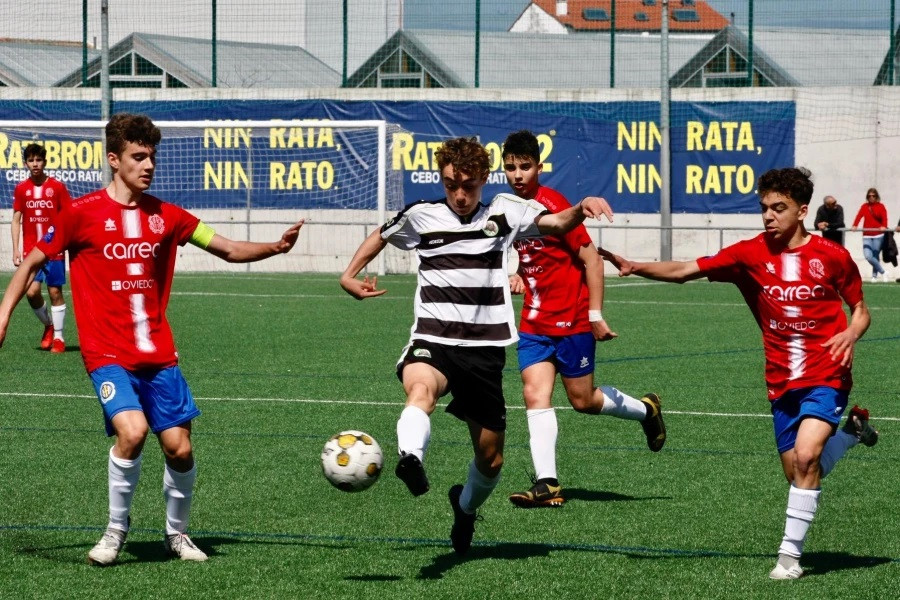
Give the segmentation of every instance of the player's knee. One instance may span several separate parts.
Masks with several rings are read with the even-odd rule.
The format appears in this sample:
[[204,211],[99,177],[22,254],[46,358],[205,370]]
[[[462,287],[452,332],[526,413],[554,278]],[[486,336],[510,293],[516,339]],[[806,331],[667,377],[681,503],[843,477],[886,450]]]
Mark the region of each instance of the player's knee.
[[189,438],[173,445],[169,444],[162,448],[167,463],[176,468],[176,470],[185,471],[189,470],[193,465],[192,447]]
[[576,412],[587,414],[599,414],[602,406],[602,399],[599,403],[593,394],[571,393],[567,396],[571,405]]
[[148,427],[129,423],[117,428],[116,432],[117,438],[117,443],[123,458],[133,458],[139,455],[148,434]]
[[818,467],[819,455],[814,452],[803,450],[795,450],[794,461],[794,476],[804,477]]

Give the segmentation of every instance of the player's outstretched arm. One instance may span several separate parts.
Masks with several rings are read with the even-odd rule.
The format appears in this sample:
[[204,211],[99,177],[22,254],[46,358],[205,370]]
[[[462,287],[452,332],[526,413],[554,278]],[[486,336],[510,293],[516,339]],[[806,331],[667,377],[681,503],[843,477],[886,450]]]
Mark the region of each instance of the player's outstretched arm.
[[650,279],[667,282],[683,283],[703,276],[696,261],[672,261],[650,262],[635,262],[618,257],[619,276],[638,275]]
[[536,223],[541,234],[546,235],[563,235],[583,223],[586,218],[595,218],[599,220],[604,215],[609,222],[613,222],[613,211],[605,199],[597,197],[586,197],[579,203],[565,210],[555,213],[546,213],[536,218]]
[[855,343],[862,337],[869,327],[871,320],[868,308],[863,300],[852,307],[850,324],[845,330],[837,334],[824,343],[823,347],[830,349],[830,355],[833,361],[840,361],[842,366],[851,366],[854,355]]
[[228,262],[235,263],[253,262],[265,259],[275,255],[289,252],[295,244],[298,238],[300,229],[304,223],[303,218],[284,232],[281,238],[277,242],[265,243],[232,240],[218,234],[214,235],[204,250]]
[[4,293],[0,306],[0,346],[3,345],[12,311],[21,299],[32,282],[36,274],[47,261],[47,256],[36,247],[33,247],[14,273]]
[[370,279],[366,275],[361,281],[355,277],[385,248],[386,242],[382,239],[380,230],[376,229],[373,233],[368,236],[359,247],[345,270],[340,277],[340,285],[347,293],[359,300],[384,294],[388,290],[382,289],[377,289],[377,276]]

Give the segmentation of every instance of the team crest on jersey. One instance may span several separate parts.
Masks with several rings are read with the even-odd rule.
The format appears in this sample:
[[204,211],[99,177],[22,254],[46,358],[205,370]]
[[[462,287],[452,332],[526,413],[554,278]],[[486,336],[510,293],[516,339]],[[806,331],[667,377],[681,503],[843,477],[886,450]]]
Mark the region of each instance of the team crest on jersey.
[[482,230],[485,235],[489,237],[494,237],[498,235],[499,231],[499,225],[494,221],[488,221],[484,226],[483,230]]
[[116,393],[116,389],[114,383],[110,381],[105,381],[100,385],[99,392],[100,399],[103,404],[107,403],[114,398]]
[[161,235],[165,231],[165,227],[164,220],[158,215],[151,215],[148,219],[148,224],[150,229],[154,234]]
[[53,197],[55,193],[53,189],[51,188],[46,191],[46,194],[48,198],[52,198]]
[[809,261],[809,272],[811,276],[817,279],[823,279],[825,275],[825,270],[824,265],[821,260],[815,258]]

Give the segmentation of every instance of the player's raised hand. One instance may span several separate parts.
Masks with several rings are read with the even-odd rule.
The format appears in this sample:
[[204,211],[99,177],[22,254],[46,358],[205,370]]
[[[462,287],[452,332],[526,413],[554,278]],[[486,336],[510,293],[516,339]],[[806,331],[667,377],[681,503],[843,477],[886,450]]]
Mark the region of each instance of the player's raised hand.
[[279,253],[286,253],[290,251],[296,243],[299,236],[299,232],[305,221],[304,219],[300,219],[299,221],[284,232],[280,240],[276,242]]
[[371,297],[379,296],[386,293],[387,289],[377,289],[377,276],[370,278],[366,276],[361,280],[349,277],[342,277],[340,281],[341,287],[350,295],[359,300]]
[[586,218],[595,218],[599,220],[602,216],[606,216],[607,220],[611,223],[613,222],[613,211],[610,205],[604,198],[598,197],[585,197],[580,203],[583,212]]
[[514,274],[509,277],[509,282],[510,290],[511,294],[519,295],[524,293],[525,289],[525,285],[523,280],[521,276],[517,274]]

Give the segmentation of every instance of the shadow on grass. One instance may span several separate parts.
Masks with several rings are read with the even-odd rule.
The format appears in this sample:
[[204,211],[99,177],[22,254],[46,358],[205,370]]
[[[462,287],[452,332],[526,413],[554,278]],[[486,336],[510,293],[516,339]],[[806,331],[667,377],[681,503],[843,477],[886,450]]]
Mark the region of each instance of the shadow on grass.
[[[43,546],[30,545],[26,543],[15,550],[17,554],[35,557],[59,563],[88,563],[87,556],[94,543],[84,543],[49,545]],[[127,541],[118,560],[113,566],[126,566],[130,564],[163,562],[174,560],[165,550],[162,539],[158,540],[139,540]],[[244,543],[273,543],[254,541],[250,542],[232,537],[217,537],[195,536],[191,535],[198,548],[212,558],[220,553],[216,550],[223,545]]]
[[590,490],[579,488],[564,488],[563,493],[564,497],[568,501],[601,502],[634,501],[657,500],[672,500],[671,496],[636,497],[612,492]]
[[899,560],[887,557],[867,556],[860,556],[842,552],[810,552],[804,554],[800,564],[804,567],[804,578],[811,576],[823,575],[831,572],[844,570],[870,568],[889,563],[896,562]]

